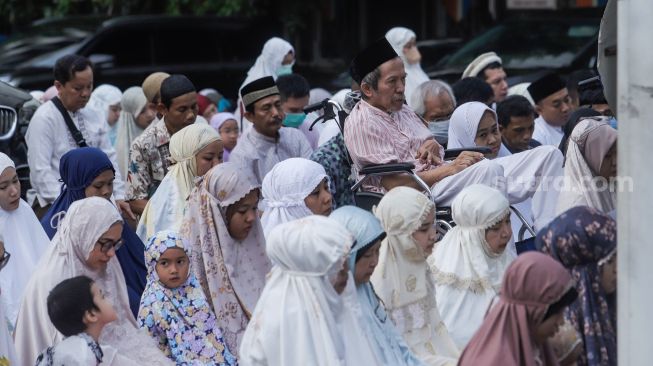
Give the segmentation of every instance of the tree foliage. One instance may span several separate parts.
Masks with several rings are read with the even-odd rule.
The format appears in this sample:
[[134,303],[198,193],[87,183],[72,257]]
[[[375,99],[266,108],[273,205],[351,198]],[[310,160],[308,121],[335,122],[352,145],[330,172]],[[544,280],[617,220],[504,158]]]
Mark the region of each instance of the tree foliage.
[[60,17],[72,15],[101,15],[112,16],[146,14],[196,15],[247,16],[261,15],[261,8],[255,5],[263,1],[250,0],[117,0],[0,0],[0,32],[9,33],[19,28],[28,26],[31,21],[43,18]]

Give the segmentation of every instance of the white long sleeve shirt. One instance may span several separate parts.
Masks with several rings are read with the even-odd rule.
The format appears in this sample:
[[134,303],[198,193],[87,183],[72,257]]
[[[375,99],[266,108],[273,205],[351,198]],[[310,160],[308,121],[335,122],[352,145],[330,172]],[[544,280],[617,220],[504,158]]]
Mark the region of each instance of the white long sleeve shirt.
[[551,145],[557,147],[560,143],[564,135],[563,128],[551,125],[547,122],[540,116],[535,120],[534,132],[532,138],[538,141],[543,145]]
[[[36,198],[42,207],[53,202],[60,194],[61,186],[59,170],[60,160],[65,153],[78,147],[67,127],[63,117],[52,101],[48,101],[38,108],[30,122],[25,136],[28,148],[27,154],[32,188],[27,195],[28,202],[31,206]],[[124,199],[125,186],[117,164],[116,153],[109,140],[106,122],[102,120],[102,116],[97,114],[90,108],[83,108],[75,112],[68,112],[71,116],[74,123],[83,135],[88,146],[99,148],[107,154],[115,169],[115,176],[113,197],[117,200]]]

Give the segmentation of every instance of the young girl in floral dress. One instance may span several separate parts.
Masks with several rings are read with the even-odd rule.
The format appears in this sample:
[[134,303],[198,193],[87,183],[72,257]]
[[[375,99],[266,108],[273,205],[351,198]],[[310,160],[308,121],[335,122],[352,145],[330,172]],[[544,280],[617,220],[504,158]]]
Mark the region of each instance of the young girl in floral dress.
[[163,231],[154,235],[149,241],[146,249],[145,258],[148,268],[148,281],[142,297],[138,319],[139,325],[158,341],[159,348],[171,359],[178,364],[191,365],[237,365],[236,359],[228,349],[223,339],[221,330],[217,325],[215,316],[211,310],[197,279],[190,272],[189,248],[183,241],[177,232]]

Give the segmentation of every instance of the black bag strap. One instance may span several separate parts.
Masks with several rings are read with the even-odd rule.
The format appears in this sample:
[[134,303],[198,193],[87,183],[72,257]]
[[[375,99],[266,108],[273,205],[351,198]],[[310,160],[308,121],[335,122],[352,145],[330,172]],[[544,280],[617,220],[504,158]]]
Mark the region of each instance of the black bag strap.
[[79,147],[86,147],[88,146],[82,134],[79,130],[75,125],[70,115],[60,100],[56,95],[55,97],[51,99],[54,104],[62,115],[67,126],[67,127],[71,134],[73,138]]

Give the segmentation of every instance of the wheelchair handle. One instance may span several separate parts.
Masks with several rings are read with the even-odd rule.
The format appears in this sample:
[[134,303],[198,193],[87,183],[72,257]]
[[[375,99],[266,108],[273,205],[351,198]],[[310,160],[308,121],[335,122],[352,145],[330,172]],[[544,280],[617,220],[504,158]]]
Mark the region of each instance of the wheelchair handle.
[[452,160],[458,157],[463,151],[477,152],[481,153],[485,155],[486,154],[491,153],[492,150],[488,147],[478,147],[474,146],[476,147],[470,147],[456,148],[446,149],[444,155],[444,160]]

